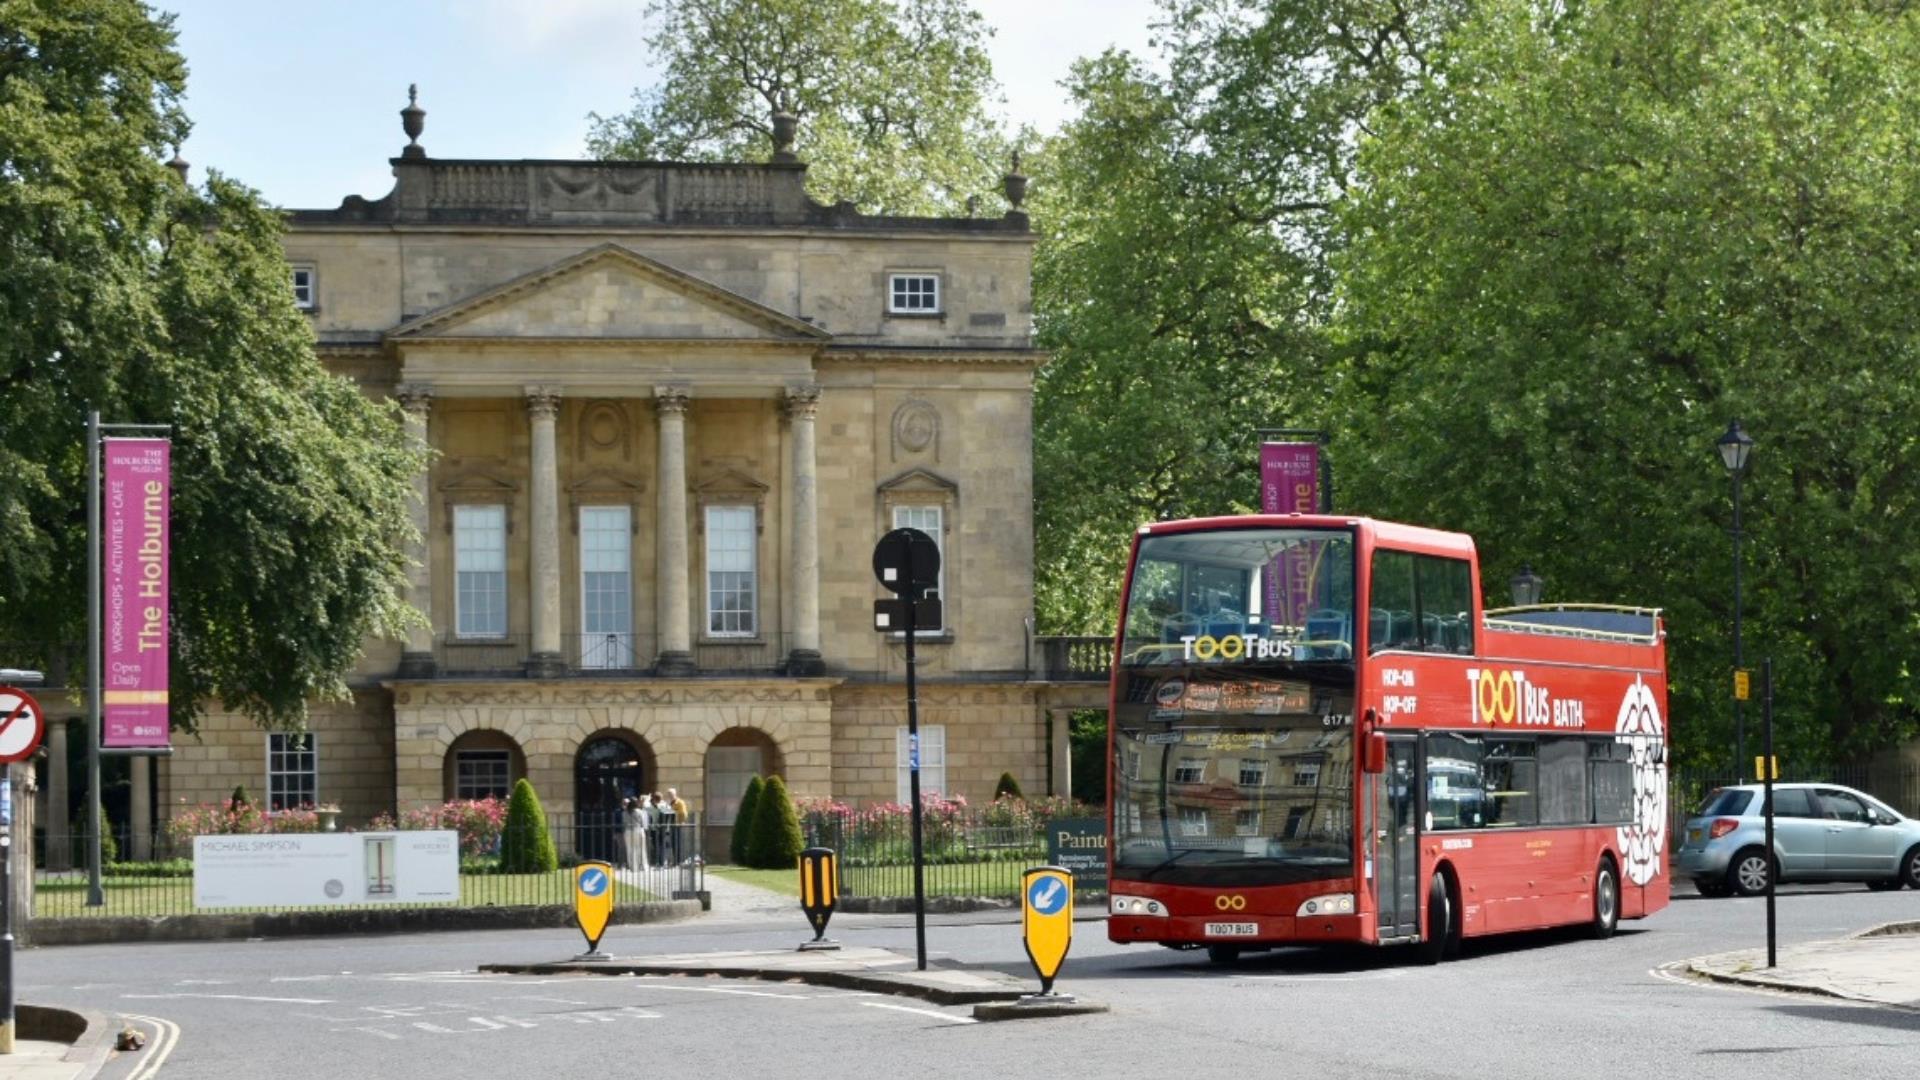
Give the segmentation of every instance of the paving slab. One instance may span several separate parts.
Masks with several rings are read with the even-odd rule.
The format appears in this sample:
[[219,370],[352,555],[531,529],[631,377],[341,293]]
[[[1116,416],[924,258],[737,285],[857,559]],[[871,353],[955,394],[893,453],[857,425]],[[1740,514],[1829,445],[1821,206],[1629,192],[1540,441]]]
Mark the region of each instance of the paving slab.
[[1791,945],[1777,950],[1777,966],[1767,968],[1765,947],[1741,950],[1690,959],[1686,967],[1696,975],[1718,982],[1813,994],[1870,1004],[1920,1011],[1920,921],[1880,925],[1842,939]]
[[913,997],[943,1005],[962,1005],[1015,1000],[1031,992],[1031,985],[1002,972],[944,966],[915,971],[915,958],[883,948],[851,947],[833,951],[724,951],[617,957],[604,961],[567,960],[548,963],[480,965],[480,972],[505,974],[670,975],[752,978],[774,981],[789,981]]

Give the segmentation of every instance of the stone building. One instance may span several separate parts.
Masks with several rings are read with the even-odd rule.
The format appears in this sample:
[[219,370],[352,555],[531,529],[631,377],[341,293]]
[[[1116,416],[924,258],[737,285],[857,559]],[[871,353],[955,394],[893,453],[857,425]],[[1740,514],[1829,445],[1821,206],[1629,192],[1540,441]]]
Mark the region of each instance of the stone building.
[[924,787],[983,800],[1007,771],[1029,792],[1066,791],[1065,721],[1049,710],[1099,701],[1097,687],[1051,680],[1042,658],[1063,652],[1033,638],[1032,389],[1043,356],[1031,345],[1031,231],[1019,206],[1025,179],[1010,174],[1001,217],[875,217],[809,200],[786,117],[770,164],[433,159],[419,142],[424,112],[410,103],[392,192],[376,200],[350,196],[336,209],[291,211],[286,242],[296,301],[313,319],[321,360],[374,395],[396,399],[436,455],[416,482],[413,600],[430,623],[405,642],[369,643],[349,704],[316,706],[308,734],[263,733],[241,716],[214,714],[155,766],[133,763],[136,830],[146,808],[224,800],[237,784],[273,803],[337,804],[346,823],[461,796],[500,795],[524,775],[556,815],[604,811],[623,793],[676,788],[722,841],[748,777],[777,772],[797,794],[871,803],[905,798],[904,637],[874,631],[873,545],[890,528],[914,525],[935,537],[942,553],[942,623],[917,635]]

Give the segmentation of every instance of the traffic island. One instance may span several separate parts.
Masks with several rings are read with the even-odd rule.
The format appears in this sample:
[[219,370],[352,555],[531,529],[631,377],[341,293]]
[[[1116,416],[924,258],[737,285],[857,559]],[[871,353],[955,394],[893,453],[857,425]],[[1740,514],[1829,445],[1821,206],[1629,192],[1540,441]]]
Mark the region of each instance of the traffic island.
[[1069,995],[1026,995],[1015,1001],[977,1004],[972,1011],[973,1018],[978,1021],[993,1021],[1063,1017],[1110,1012],[1106,1004],[1079,1000]]
[[997,971],[937,967],[924,971],[914,970],[914,958],[878,948],[849,947],[836,951],[740,951],[615,958],[605,962],[583,963],[488,964],[478,967],[481,973],[540,975],[558,974],[748,978],[777,982],[792,982],[916,998],[944,1006],[1016,1001],[1030,991],[1028,985]]
[[1692,975],[1715,982],[1779,991],[1796,992],[1870,1004],[1920,1010],[1920,922],[1885,924],[1839,940],[1792,945],[1778,950],[1778,966],[1767,968],[1765,949],[1748,949],[1695,958],[1683,964]]

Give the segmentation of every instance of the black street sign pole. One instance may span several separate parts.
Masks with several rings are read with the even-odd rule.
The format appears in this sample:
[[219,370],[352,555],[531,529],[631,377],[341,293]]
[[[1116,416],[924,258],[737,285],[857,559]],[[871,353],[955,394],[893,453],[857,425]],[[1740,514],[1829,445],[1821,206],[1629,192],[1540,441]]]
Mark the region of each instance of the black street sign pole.
[[[1773,860],[1775,819],[1774,804],[1773,691],[1771,657],[1763,661],[1763,753],[1762,770],[1765,793],[1765,832],[1766,850],[1769,860]],[[1776,887],[1777,869],[1770,865],[1766,891],[1768,968],[1777,967]]]
[[[88,727],[87,750],[88,806],[88,882],[85,906],[104,907],[102,872],[102,693],[101,616],[102,610],[101,431],[171,432],[171,425],[102,424],[98,410],[89,410],[86,425],[86,449],[88,461],[87,521],[88,551]],[[168,756],[169,749],[115,750],[115,756]]]
[[917,589],[910,589],[903,596],[902,606],[905,616],[905,650],[907,711],[910,757],[911,833],[913,865],[917,970],[926,971],[925,913],[923,835],[920,775],[920,750],[918,737],[916,669],[915,653]]

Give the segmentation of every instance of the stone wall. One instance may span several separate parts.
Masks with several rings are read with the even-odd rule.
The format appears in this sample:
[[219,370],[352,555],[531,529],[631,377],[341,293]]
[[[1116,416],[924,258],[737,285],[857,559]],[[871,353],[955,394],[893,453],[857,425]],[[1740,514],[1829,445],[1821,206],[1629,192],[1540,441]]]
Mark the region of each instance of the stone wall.
[[[936,724],[945,728],[948,796],[963,795],[971,802],[989,801],[1002,772],[1011,772],[1026,793],[1037,795],[1046,791],[1046,720],[1034,689],[1016,684],[920,683],[918,687],[918,720],[922,730]],[[838,686],[833,693],[833,763],[835,796],[857,805],[898,799],[898,731],[907,724],[904,685],[859,684]]]
[[[393,731],[388,694],[378,689],[357,692],[352,703],[312,705],[307,730],[313,733],[317,752],[317,800],[340,805],[342,825],[358,827],[376,815],[393,809],[394,774]],[[249,718],[237,713],[211,712],[204,716],[195,735],[175,734],[173,756],[157,760],[156,782],[162,822],[181,804],[226,803],[236,785],[244,785],[256,805],[264,805],[268,795],[267,758],[268,735]]]

